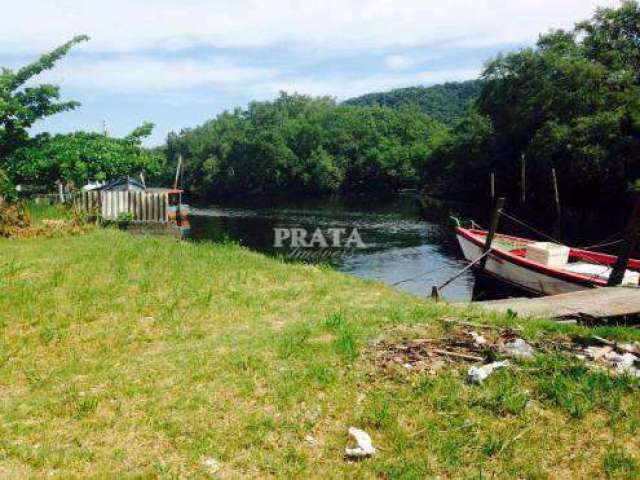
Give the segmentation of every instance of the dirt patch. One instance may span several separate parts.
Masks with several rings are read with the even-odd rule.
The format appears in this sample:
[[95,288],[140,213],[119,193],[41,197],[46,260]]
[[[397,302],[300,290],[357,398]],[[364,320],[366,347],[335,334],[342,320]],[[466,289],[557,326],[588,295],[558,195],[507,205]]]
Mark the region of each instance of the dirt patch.
[[393,370],[399,367],[411,372],[434,374],[446,365],[459,364],[467,365],[492,362],[500,355],[500,346],[518,337],[515,331],[507,329],[500,332],[495,339],[490,340],[469,328],[461,328],[441,338],[423,338],[405,339],[395,342],[380,340],[372,346],[376,367],[385,370]]
[[640,378],[640,344],[636,343],[621,344],[595,336],[583,338],[542,339],[531,345],[521,338],[519,332],[513,329],[478,325],[462,325],[452,327],[442,338],[405,338],[396,341],[380,340],[372,345],[372,354],[376,367],[385,371],[403,370],[407,372],[435,374],[446,365],[476,365],[493,362],[502,357],[514,358],[519,360],[533,358],[537,352],[555,352],[574,357],[585,362],[588,367],[604,368],[615,374],[628,374]]

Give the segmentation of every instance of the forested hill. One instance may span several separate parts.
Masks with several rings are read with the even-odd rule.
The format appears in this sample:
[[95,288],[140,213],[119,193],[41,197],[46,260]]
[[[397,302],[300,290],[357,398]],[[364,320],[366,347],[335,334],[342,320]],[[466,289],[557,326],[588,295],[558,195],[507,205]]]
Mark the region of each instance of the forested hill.
[[373,106],[377,105],[395,108],[414,105],[418,106],[421,111],[448,125],[453,125],[464,116],[472,102],[479,96],[482,85],[482,80],[471,80],[463,82],[451,82],[428,87],[420,86],[396,89],[385,92],[367,94],[347,100],[343,103],[350,105],[361,106]]

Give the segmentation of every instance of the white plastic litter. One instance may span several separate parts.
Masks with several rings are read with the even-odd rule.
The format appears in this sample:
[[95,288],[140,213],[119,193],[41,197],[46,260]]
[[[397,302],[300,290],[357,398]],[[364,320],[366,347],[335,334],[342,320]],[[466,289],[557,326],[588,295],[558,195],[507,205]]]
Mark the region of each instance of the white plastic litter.
[[640,353],[640,345],[637,341],[633,343],[628,343],[620,344],[619,343],[618,348],[626,352],[633,353]]
[[468,373],[468,380],[473,383],[479,384],[481,383],[492,374],[494,370],[507,367],[511,364],[507,359],[503,361],[495,362],[478,367],[473,367],[469,368]]
[[508,355],[513,357],[518,358],[524,359],[533,357],[535,352],[532,346],[528,344],[525,340],[518,338],[504,344],[503,351]]
[[360,429],[351,426],[348,430],[349,435],[356,441],[357,447],[355,448],[345,448],[345,455],[350,458],[362,458],[370,456],[376,453],[376,449],[373,447],[371,437],[367,433]]
[[215,459],[211,458],[204,460],[202,463],[203,466],[207,471],[210,475],[215,475],[221,467],[221,463]]
[[615,367],[618,373],[626,373],[636,377],[640,378],[640,370],[635,364],[640,363],[640,359],[631,353],[619,354],[615,352],[609,352],[604,355],[604,358],[610,361]]
[[609,353],[612,352],[612,347],[608,346],[601,347],[593,346],[589,346],[584,349],[585,354],[592,360],[598,360],[604,357]]
[[469,332],[469,334],[473,339],[476,346],[479,346],[487,344],[487,339],[483,336],[474,331]]

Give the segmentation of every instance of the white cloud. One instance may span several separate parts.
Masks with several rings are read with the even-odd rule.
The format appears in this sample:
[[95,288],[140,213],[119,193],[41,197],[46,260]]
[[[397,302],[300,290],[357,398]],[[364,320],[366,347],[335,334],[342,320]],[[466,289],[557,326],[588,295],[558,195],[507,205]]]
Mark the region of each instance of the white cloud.
[[281,71],[271,68],[261,68],[238,65],[228,59],[192,60],[162,60],[143,57],[127,56],[116,60],[97,60],[74,58],[63,60],[56,69],[49,71],[34,79],[34,83],[49,82],[60,84],[63,90],[72,87],[107,94],[122,94],[151,95],[160,102],[175,105],[192,101],[203,94],[193,92],[193,90],[252,95],[258,98],[271,98],[280,91],[293,91],[313,95],[330,95],[342,99],[368,92],[421,84],[430,84],[474,78],[480,73],[480,68],[447,69],[411,72],[405,71],[388,74],[365,71],[355,73],[347,70],[328,75],[309,75],[294,70]]
[[[253,98],[270,98],[282,90],[318,95],[331,95],[342,99],[372,91],[476,77],[485,58],[469,58],[468,54],[454,60],[443,55],[452,48],[492,47],[496,50],[533,43],[539,34],[553,28],[567,28],[592,15],[596,6],[617,6],[618,0],[107,0],[4,0],[0,20],[0,65],[19,65],[82,32],[91,36],[91,41],[76,47],[70,55],[37,80],[60,83],[64,93],[85,103],[83,109],[50,119],[48,127],[62,120],[63,128],[92,128],[110,114],[103,105],[112,105],[118,116],[117,124],[128,124],[147,112],[136,110],[141,104],[154,106],[153,117],[159,124],[157,139],[170,129],[211,116],[220,109],[233,107]],[[103,103],[92,109],[90,100],[100,97]],[[135,93],[124,99],[122,93]]]
[[36,79],[37,83],[44,81],[59,83],[64,87],[72,86],[81,88],[123,93],[152,93],[201,87],[223,88],[249,84],[274,78],[277,72],[272,69],[238,65],[229,60],[207,59],[196,60],[192,59],[157,59],[140,56],[128,56],[123,58],[108,60],[97,60],[74,58],[62,61],[56,69],[47,72]]
[[235,0],[59,0],[55,2],[38,0],[7,1],[0,22],[0,51],[36,52],[53,46],[78,33],[87,33],[94,39],[86,48],[93,51],[133,51],[152,48],[175,49],[196,45],[230,48],[261,47],[286,44],[289,48],[331,52],[409,47],[450,42],[465,42],[477,45],[530,42],[541,32],[558,27],[571,27],[574,22],[590,16],[596,6],[616,6],[619,0],[430,0]]
[[419,60],[414,57],[408,55],[400,54],[390,55],[385,57],[384,62],[387,68],[394,70],[405,70],[413,67],[419,63]]
[[295,92],[317,96],[326,95],[331,95],[341,100],[367,93],[424,84],[435,84],[450,81],[459,81],[477,77],[481,71],[477,69],[460,69],[392,74],[364,75],[357,77],[345,75],[336,75],[325,77],[293,76],[285,76],[256,86],[255,94],[261,98],[270,97],[281,91]]
[[[213,87],[233,90],[266,91],[280,84],[290,89],[341,96],[364,91],[356,85],[380,89],[420,82],[431,83],[442,76],[436,73],[426,76],[409,72],[423,65],[424,54],[454,45],[459,47],[531,43],[539,33],[553,27],[569,27],[576,21],[591,15],[596,5],[616,5],[618,0],[428,0],[135,0],[58,0],[53,2],[38,0],[19,0],[6,5],[0,18],[0,56],[31,55],[53,47],[78,33],[88,33],[93,39],[76,50],[43,78],[69,86],[120,92],[172,92],[200,87]],[[363,78],[355,81],[347,64],[341,76],[328,80],[322,72],[310,78],[304,69],[322,59],[351,58],[361,54],[380,54],[390,75],[380,76],[372,67],[358,72]],[[256,50],[251,61],[243,55],[243,48],[263,48],[265,53],[289,51],[292,61],[283,60],[290,73],[276,71],[265,57],[256,67]],[[196,47],[212,56],[189,56],[189,47]],[[227,48],[226,56],[215,56],[213,47]],[[416,47],[422,47],[420,55],[404,53]],[[429,63],[429,68],[445,68],[439,61]],[[478,65],[486,59],[478,58]]]

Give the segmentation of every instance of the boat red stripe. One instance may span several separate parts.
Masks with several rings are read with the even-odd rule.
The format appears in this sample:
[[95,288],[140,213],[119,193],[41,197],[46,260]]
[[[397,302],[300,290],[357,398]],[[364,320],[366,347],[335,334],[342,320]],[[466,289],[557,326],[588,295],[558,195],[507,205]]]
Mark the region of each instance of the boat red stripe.
[[[594,287],[595,286],[606,286],[606,281],[583,275],[550,268],[537,262],[534,262],[523,257],[519,257],[501,249],[493,247],[491,249],[492,255],[496,256],[512,263],[537,272],[545,274],[545,275],[581,285]],[[486,231],[465,229],[457,226],[456,232],[471,242],[480,247],[484,247],[484,242],[476,236],[478,235],[486,235]],[[510,239],[526,243],[532,243],[531,240],[504,235],[496,235],[496,238]],[[593,252],[585,252],[590,254]]]

